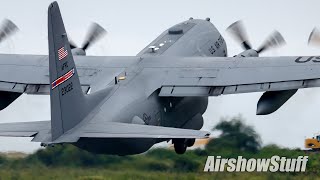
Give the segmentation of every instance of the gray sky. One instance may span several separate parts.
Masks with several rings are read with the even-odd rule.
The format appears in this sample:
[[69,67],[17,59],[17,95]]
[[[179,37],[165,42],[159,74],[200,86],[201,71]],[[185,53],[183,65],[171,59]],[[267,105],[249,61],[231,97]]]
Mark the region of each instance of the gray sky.
[[[319,55],[320,48],[309,47],[306,45],[309,34],[315,25],[320,27],[319,9],[320,1],[316,0],[297,1],[291,0],[273,0],[263,1],[247,0],[237,1],[225,0],[221,1],[205,0],[198,1],[180,0],[174,1],[170,0],[154,1],[143,0],[131,1],[118,0],[114,1],[100,1],[96,0],[84,1],[70,0],[66,1],[58,1],[60,6],[68,34],[80,46],[88,27],[92,21],[96,22],[107,29],[108,35],[87,51],[88,55],[125,56],[131,56],[135,55],[163,31],[173,25],[192,17],[203,19],[210,17],[212,22],[220,31],[227,43],[229,57],[242,52],[241,48],[226,34],[225,29],[233,22],[242,19],[247,29],[251,43],[256,47],[275,29],[281,32],[287,42],[286,47],[266,52],[261,56]],[[255,116],[256,104],[262,93],[255,93],[223,96],[210,98],[209,104],[205,117],[205,125],[203,129],[208,130],[217,123],[222,116],[231,116],[242,114],[248,124],[253,125],[262,137],[264,144],[275,143],[287,147],[303,147],[305,136],[311,136],[315,133],[320,132],[320,114],[318,110],[320,106],[320,89],[301,90],[280,109],[272,115],[266,116]],[[0,19],[9,18],[19,26],[20,30],[16,35],[0,45],[0,53],[39,54],[47,54],[47,8],[51,1],[43,0],[21,1],[15,0],[7,1],[1,0],[0,13]],[[50,120],[50,113],[49,96],[38,96],[24,95],[0,113],[0,122]],[[38,143],[32,143],[28,141],[32,138],[0,138],[0,151],[20,151],[31,152],[40,147]]]

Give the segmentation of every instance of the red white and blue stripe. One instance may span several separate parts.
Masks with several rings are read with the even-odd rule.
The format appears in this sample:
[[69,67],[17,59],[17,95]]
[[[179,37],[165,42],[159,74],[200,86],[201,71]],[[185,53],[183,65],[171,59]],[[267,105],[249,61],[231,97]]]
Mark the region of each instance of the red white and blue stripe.
[[74,74],[75,73],[74,68],[72,69],[65,74],[54,81],[52,83],[52,89],[56,88],[58,86],[66,81],[71,78]]
[[65,58],[66,56],[67,58],[68,53],[67,49],[66,51],[64,47],[62,47],[58,49],[58,57],[59,61]]

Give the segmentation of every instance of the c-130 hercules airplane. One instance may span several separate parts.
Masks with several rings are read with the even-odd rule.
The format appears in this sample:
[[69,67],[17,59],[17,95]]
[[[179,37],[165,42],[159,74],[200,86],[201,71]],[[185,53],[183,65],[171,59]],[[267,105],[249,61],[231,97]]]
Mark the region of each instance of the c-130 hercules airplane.
[[180,154],[184,153],[187,147],[192,146],[197,138],[209,138],[210,132],[200,131],[203,125],[203,114],[207,108],[209,96],[255,92],[264,92],[257,104],[257,114],[262,115],[272,113],[281,107],[300,88],[320,87],[320,57],[258,57],[259,53],[269,48],[277,46],[283,43],[283,37],[276,32],[257,50],[252,49],[238,21],[228,28],[242,43],[245,51],[233,57],[227,57],[227,49],[225,41],[219,32],[209,20],[190,19],[174,26],[165,31],[145,48],[137,56],[129,57],[121,57],[85,56],[85,50],[96,37],[92,36],[83,48],[78,48],[69,42],[57,2],[53,2],[48,8],[48,32],[49,56],[41,55],[22,55],[4,54],[0,55],[0,109],[4,109],[22,94],[50,94],[51,112],[51,121],[26,122],[4,123],[0,124],[0,136],[25,137],[33,137],[32,141],[39,142],[44,146],[69,143],[91,152],[98,153],[124,155],[143,153],[159,142],[172,140],[176,152]]

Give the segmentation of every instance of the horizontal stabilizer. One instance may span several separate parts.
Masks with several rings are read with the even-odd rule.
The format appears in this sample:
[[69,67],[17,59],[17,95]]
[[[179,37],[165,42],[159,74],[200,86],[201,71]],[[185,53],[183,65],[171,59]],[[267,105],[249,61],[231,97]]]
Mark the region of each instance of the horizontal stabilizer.
[[31,137],[35,136],[38,132],[34,131],[29,131],[31,132],[26,131],[20,132],[10,131],[6,131],[4,132],[0,132],[0,136],[13,137]]
[[84,126],[81,132],[80,137],[98,138],[162,138],[166,139],[181,138],[195,138],[199,139],[204,138],[208,138],[210,134],[209,132],[196,130],[184,129],[167,127],[155,126],[146,125],[132,124],[122,123],[108,122],[103,123],[90,123]]
[[33,137],[39,133],[42,132],[46,132],[47,134],[50,130],[51,127],[50,122],[51,121],[36,121],[34,122],[25,122],[5,123],[0,123],[0,136],[19,137]]
[[[77,131],[71,134],[66,134],[52,143],[71,142],[76,142],[79,138],[83,137],[92,138],[161,138],[165,139],[186,138],[193,138],[200,139],[209,137],[210,133],[206,131],[193,130],[167,127],[145,125],[133,124],[110,122],[97,122],[95,123],[89,123],[84,125]],[[50,142],[51,138],[51,125],[50,121],[36,121],[34,122],[26,122],[4,123],[0,123],[0,136],[19,137],[35,137],[32,141],[39,142]]]

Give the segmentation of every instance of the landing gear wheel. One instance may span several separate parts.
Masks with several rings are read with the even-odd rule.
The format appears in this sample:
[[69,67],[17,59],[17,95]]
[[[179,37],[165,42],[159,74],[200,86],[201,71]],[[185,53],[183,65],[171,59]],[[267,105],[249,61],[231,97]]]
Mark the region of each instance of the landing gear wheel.
[[187,145],[187,147],[192,147],[194,145],[195,141],[195,139],[187,139],[186,143]]
[[174,148],[176,153],[179,154],[184,154],[186,151],[187,147],[186,140],[184,139],[176,139],[172,142],[174,143]]

